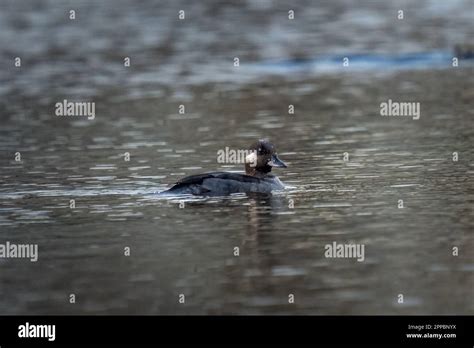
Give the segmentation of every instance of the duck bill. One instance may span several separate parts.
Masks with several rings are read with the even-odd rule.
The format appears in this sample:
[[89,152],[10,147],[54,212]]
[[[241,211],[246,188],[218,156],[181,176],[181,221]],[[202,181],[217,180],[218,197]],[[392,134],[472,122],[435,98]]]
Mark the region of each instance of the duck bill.
[[276,154],[275,154],[273,155],[272,156],[271,161],[268,162],[268,166],[269,165],[273,167],[282,168],[287,168],[287,166],[284,162],[280,160]]

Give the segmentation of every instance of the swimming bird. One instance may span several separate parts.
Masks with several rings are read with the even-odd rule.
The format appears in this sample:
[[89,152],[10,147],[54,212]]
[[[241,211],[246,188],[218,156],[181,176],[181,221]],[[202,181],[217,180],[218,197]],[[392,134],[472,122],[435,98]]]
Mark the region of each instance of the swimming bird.
[[246,156],[245,165],[245,174],[232,173],[226,172],[213,172],[189,176],[180,180],[172,187],[168,190],[159,193],[176,195],[187,194],[203,196],[222,196],[237,193],[268,193],[278,190],[283,190],[284,186],[277,176],[271,174],[272,167],[285,168],[288,166],[277,156],[275,146],[265,139],[261,139],[250,146],[249,151],[250,154]]

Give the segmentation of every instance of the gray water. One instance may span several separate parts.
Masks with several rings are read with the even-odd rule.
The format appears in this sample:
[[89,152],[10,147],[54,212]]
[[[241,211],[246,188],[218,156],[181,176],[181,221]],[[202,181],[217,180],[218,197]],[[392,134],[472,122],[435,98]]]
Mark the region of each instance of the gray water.
[[[368,63],[364,69],[329,70],[315,57],[361,53],[389,56],[428,52],[451,52],[457,43],[469,43],[473,35],[474,1],[420,1],[415,4],[341,1],[303,2],[294,7],[297,19],[289,24],[285,2],[258,1],[245,3],[209,2],[200,3],[176,2],[96,2],[0,2],[0,122],[0,242],[39,244],[39,261],[0,258],[0,314],[474,314],[473,162],[474,72],[472,61],[462,60],[456,69],[449,64],[395,65],[389,69]],[[240,150],[263,136],[272,140],[289,168],[273,170],[287,186],[287,190],[271,195],[237,195],[228,197],[162,198],[155,195],[186,175],[218,170],[241,172],[241,165],[217,164],[216,153],[227,146]],[[96,102],[96,118],[55,116],[54,104],[64,99]],[[380,103],[388,100],[420,102],[421,118],[380,116]],[[325,245],[335,242],[365,244],[365,260],[325,258]],[[273,62],[313,62],[309,65],[287,70]],[[400,25],[395,16],[399,7],[406,8],[406,24]],[[15,68],[11,62],[16,55],[22,57],[22,68]],[[77,9],[77,19],[71,22],[67,17],[70,8]],[[178,10],[186,9],[185,23],[176,20]],[[131,56],[132,67],[123,67],[123,56]],[[241,59],[240,69],[232,67],[235,56]],[[295,105],[295,115],[288,114],[288,104]],[[185,104],[186,114],[179,114],[178,105]],[[76,294],[76,303],[69,303],[69,294]],[[178,303],[180,293],[185,295],[185,304]],[[295,303],[288,303],[289,294],[295,295]],[[453,256],[453,247],[459,247],[459,256]],[[398,294],[404,294],[404,303],[398,303]],[[18,151],[22,161],[14,161]],[[127,246],[131,256],[123,255]]]

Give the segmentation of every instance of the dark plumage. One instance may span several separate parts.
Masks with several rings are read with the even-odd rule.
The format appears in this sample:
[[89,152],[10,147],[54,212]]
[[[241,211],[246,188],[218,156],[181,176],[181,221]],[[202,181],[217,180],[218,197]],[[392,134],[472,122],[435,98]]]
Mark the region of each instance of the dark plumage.
[[272,167],[288,167],[278,157],[274,145],[267,140],[259,140],[253,144],[249,149],[254,151],[251,155],[247,156],[245,167],[246,175],[242,174],[223,172],[214,172],[189,176],[182,179],[176,183],[173,187],[166,191],[161,194],[186,194],[212,196],[228,195],[234,193],[240,193],[255,192],[268,193],[275,190],[281,190],[285,187],[276,176],[270,174]]

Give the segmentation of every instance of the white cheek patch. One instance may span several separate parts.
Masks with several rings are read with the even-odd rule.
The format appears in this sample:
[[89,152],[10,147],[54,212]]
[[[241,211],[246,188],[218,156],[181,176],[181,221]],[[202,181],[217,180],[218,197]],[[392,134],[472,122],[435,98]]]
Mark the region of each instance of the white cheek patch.
[[257,155],[255,151],[253,151],[248,155],[247,155],[245,159],[246,163],[250,163],[251,168],[252,167],[255,167],[257,164]]

